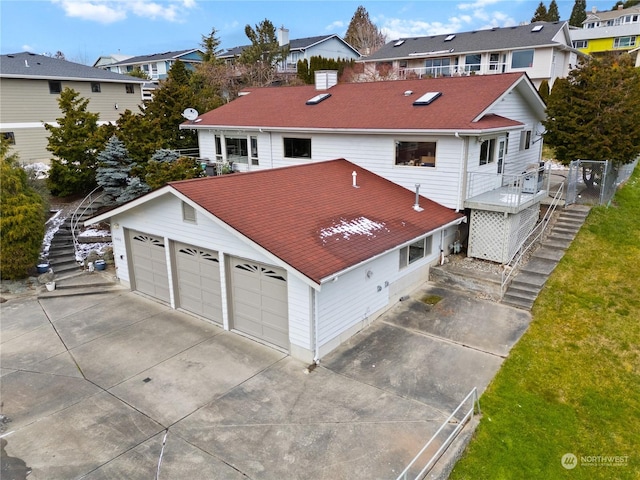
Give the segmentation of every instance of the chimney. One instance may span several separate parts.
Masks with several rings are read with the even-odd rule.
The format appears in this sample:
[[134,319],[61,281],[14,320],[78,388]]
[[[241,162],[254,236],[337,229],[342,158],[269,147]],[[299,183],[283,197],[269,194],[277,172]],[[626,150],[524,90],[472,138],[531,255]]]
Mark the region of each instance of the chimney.
[[290,43],[289,38],[289,30],[287,29],[283,26],[281,26],[278,30],[278,34],[277,34],[279,45],[280,47],[284,47]]
[[334,86],[338,83],[338,72],[334,70],[319,70],[315,72],[315,84],[316,90],[326,90]]
[[596,14],[597,12],[597,7],[593,6],[595,7],[592,7],[592,10],[591,10],[593,14]]
[[620,4],[619,6],[618,4],[618,10],[622,10],[624,9],[624,5]]

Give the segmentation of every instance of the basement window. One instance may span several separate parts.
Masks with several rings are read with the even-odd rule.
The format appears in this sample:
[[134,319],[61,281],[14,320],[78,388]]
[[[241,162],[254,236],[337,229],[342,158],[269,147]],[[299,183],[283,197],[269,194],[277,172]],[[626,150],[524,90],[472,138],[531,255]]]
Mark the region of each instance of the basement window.
[[432,167],[436,167],[436,142],[414,142],[396,141],[396,151],[395,166],[411,166]]
[[182,204],[182,209],[183,221],[190,223],[197,223],[196,220],[196,211],[194,207],[187,203],[183,201]]
[[405,268],[414,263],[428,256],[432,253],[432,236],[427,236],[409,245],[404,247],[399,250],[399,265],[400,269]]
[[311,158],[311,138],[296,138],[286,137],[283,138],[284,146],[284,158]]

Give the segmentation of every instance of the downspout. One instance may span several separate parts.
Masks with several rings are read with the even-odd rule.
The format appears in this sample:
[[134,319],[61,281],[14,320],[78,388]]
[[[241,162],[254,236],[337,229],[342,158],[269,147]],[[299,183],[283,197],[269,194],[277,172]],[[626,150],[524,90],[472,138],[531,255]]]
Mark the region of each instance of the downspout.
[[314,288],[310,288],[311,290],[311,302],[313,306],[311,313],[313,325],[314,347],[314,355],[313,362],[305,368],[304,373],[308,374],[313,371],[320,362],[319,357],[319,353],[318,316],[318,299],[316,290]]

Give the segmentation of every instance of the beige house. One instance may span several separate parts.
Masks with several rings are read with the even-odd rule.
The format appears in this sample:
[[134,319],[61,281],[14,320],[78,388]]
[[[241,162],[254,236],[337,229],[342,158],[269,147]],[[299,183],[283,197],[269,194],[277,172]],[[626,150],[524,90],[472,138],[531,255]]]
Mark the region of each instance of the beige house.
[[57,118],[62,116],[58,103],[59,94],[67,87],[79,92],[81,97],[89,100],[88,110],[99,115],[99,123],[115,122],[121,113],[128,109],[137,112],[142,100],[141,86],[144,80],[99,69],[59,59],[26,52],[2,55],[0,61],[0,134],[12,144],[14,152],[18,154],[22,163],[49,163],[52,154],[46,150],[48,133],[43,124],[55,124]]

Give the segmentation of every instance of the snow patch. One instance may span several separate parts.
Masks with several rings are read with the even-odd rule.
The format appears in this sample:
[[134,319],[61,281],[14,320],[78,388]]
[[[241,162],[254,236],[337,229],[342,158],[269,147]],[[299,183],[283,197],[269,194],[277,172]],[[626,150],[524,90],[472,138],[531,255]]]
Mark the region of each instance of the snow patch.
[[107,237],[111,235],[110,231],[105,230],[93,229],[88,229],[78,234],[78,237]]
[[349,240],[353,235],[375,237],[375,232],[382,230],[388,231],[383,222],[377,222],[361,216],[350,220],[342,218],[329,227],[324,228],[320,230],[320,238],[324,244],[332,238]]

